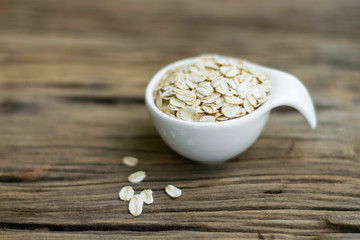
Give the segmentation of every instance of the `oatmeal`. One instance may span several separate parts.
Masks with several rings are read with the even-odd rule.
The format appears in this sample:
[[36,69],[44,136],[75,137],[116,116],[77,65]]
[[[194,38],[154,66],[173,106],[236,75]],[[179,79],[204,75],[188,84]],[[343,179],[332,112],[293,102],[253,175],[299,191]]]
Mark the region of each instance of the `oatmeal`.
[[154,93],[155,103],[160,110],[169,116],[187,121],[204,122],[213,122],[224,121],[241,117],[252,112],[266,101],[271,88],[271,83],[270,78],[266,73],[255,70],[239,59],[217,55],[201,55],[188,64],[170,69],[159,82]]

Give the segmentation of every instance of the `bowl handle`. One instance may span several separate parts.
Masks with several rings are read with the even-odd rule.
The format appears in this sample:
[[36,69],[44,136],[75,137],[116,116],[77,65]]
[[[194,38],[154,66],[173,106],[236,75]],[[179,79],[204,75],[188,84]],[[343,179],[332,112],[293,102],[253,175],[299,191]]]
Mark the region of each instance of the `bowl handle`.
[[315,109],[313,102],[307,89],[299,79],[292,75],[288,73],[276,70],[273,70],[271,74],[272,80],[272,85],[271,98],[272,100],[267,103],[269,103],[268,108],[271,109],[275,107],[285,105],[290,106],[294,108],[300,112],[305,118],[309,124],[312,129],[315,129],[317,125],[317,121]]

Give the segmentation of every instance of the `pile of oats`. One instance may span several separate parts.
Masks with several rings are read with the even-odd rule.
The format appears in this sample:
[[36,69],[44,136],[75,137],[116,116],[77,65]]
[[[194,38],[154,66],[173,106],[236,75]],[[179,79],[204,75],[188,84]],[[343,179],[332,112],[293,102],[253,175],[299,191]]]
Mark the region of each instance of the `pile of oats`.
[[[134,189],[130,186],[123,186],[119,192],[119,196],[120,200],[129,202],[129,211],[132,215],[137,217],[142,213],[144,204],[151,204],[154,202],[153,193],[152,189],[145,189],[139,194],[135,194]],[[143,181],[146,177],[146,171],[138,171],[129,175],[128,181],[132,183],[139,183]],[[165,186],[165,191],[169,196],[173,198],[177,198],[181,196],[182,190],[172,185]],[[137,158],[129,156],[123,157],[123,163],[128,166],[132,167],[136,166],[139,162]]]
[[239,59],[217,55],[202,55],[197,57],[189,64],[177,67],[168,71],[160,81],[157,86],[154,95],[156,105],[161,111],[170,116],[187,121],[206,122],[212,122],[223,121],[238,118],[252,112],[266,101],[271,85],[270,77],[265,73],[256,70],[249,67],[246,63]]

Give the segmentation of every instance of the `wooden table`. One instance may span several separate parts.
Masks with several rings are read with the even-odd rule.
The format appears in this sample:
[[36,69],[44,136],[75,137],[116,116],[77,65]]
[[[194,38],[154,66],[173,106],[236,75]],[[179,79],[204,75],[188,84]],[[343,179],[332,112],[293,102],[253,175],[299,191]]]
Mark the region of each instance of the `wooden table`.
[[[360,0],[343,0],[203,1],[92,0],[88,1],[56,0],[12,1],[0,0],[0,239],[273,239],[360,239],[360,128],[359,124],[360,36]],[[266,127],[257,142],[243,154],[223,164],[212,166],[196,164],[174,153],[161,139],[153,127],[144,104],[144,90],[149,79],[161,67],[175,60],[208,52],[231,55],[290,72],[300,78],[311,92],[317,108],[318,128],[313,132],[299,113],[289,108],[280,108],[272,112]],[[145,170],[148,176],[143,183],[134,185],[136,192],[146,188],[153,188],[155,203],[145,206],[143,214],[136,218],[129,214],[127,203],[118,200],[118,193],[122,186],[128,185],[127,176],[136,170]],[[183,189],[183,195],[174,201],[163,192],[166,184],[173,184]],[[138,166],[132,168],[121,164],[121,158],[128,155],[140,158]]]

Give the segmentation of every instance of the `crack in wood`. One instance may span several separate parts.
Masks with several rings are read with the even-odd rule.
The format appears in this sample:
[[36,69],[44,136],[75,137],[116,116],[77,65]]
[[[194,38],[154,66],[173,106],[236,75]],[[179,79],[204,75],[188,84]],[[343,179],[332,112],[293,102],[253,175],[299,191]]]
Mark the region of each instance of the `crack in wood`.
[[[284,207],[280,205],[276,206],[270,206],[272,207],[264,206],[256,206],[234,207],[236,206],[227,207],[215,208],[217,207],[211,208],[193,208],[189,207],[185,209],[169,209],[165,210],[163,209],[157,213],[161,213],[168,212],[166,213],[194,212],[192,213],[199,212],[232,212],[239,211],[237,212],[246,211],[259,211],[282,210],[293,210],[295,209],[299,211],[305,211],[309,210],[318,211],[326,211],[326,212],[330,211],[347,212],[360,211],[360,208],[356,206],[355,207],[345,206],[347,207],[327,206],[322,207],[318,206],[301,206],[289,208],[290,207]],[[158,211],[154,210],[153,212],[154,214]]]
[[0,104],[0,113],[7,114],[12,114],[22,112],[31,113],[35,113],[37,112],[39,108],[35,103],[23,102],[18,101],[10,98],[1,101]]
[[107,96],[86,95],[81,95],[77,96],[70,96],[60,97],[60,100],[67,102],[73,103],[88,104],[113,105],[126,104],[144,104],[144,98],[140,97],[127,97]]
[[258,232],[258,239],[262,239],[261,240],[265,239],[260,232],[259,234]]
[[280,189],[274,189],[270,190],[264,191],[265,194],[281,194],[282,192],[282,190]]
[[341,219],[329,217],[330,218],[326,218],[325,221],[326,225],[339,231],[347,233],[360,233],[360,221],[353,221],[355,222],[348,221]]
[[224,227],[218,228],[213,228],[206,226],[203,224],[179,225],[149,224],[90,224],[72,224],[66,225],[56,224],[24,223],[12,223],[14,222],[7,223],[5,222],[1,223],[0,221],[0,229],[30,230],[45,231],[51,231],[70,232],[77,231],[75,232],[88,231],[116,231],[120,230],[135,231],[150,231],[178,231],[185,230],[189,231],[210,232],[239,232],[239,230]]
[[[83,82],[55,82],[49,83],[37,82],[33,81],[35,82],[31,82],[31,87],[46,88],[70,89],[75,89],[96,90],[105,90],[111,87],[109,86],[111,85],[105,83],[97,82],[81,83]],[[27,82],[3,82],[5,83],[0,83],[1,88],[12,89],[20,89],[20,90],[27,86]]]
[[98,90],[102,90],[110,88],[108,84],[100,83],[86,83],[68,82],[69,83],[55,82],[57,83],[52,83],[42,84],[42,86],[53,88],[68,89],[81,89]]

